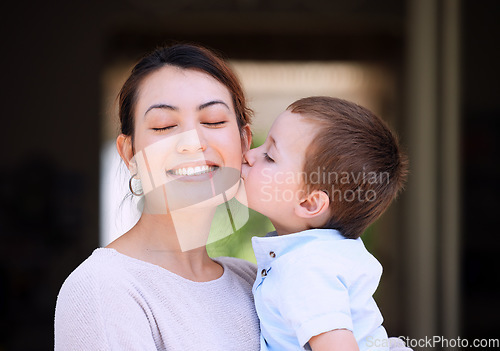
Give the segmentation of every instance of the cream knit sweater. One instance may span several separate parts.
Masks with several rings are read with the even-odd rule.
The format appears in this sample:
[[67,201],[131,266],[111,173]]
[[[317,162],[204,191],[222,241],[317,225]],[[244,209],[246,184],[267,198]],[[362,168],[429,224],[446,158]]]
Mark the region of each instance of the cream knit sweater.
[[256,266],[243,260],[227,257],[215,259],[225,268],[221,278],[207,282],[194,282],[181,277],[158,266],[120,254],[114,249],[101,248],[94,251],[65,281],[58,296],[55,317],[55,350],[94,350],[126,350],[225,351],[259,351],[259,323],[255,310],[251,288],[256,275]]

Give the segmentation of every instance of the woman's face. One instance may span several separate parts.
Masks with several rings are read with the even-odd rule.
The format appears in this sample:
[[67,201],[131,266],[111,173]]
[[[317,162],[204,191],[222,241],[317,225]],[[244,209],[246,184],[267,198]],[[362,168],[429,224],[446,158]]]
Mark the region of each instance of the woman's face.
[[[151,211],[164,213],[165,206],[172,210],[199,204],[218,197],[231,198],[239,181],[243,149],[249,146],[241,140],[231,95],[225,86],[207,74],[200,71],[166,66],[146,77],[139,87],[134,115],[135,120],[134,149],[135,155],[130,160],[129,167],[134,173],[138,173],[148,204],[148,194],[151,202],[157,203]],[[125,150],[120,153],[132,156],[131,140],[127,137],[124,141]],[[249,133],[247,125],[243,132]]]

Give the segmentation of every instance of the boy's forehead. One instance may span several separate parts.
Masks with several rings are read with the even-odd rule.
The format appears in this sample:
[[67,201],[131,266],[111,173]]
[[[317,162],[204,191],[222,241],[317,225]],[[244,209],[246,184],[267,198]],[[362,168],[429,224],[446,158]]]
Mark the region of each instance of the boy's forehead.
[[315,133],[315,128],[314,124],[304,118],[299,114],[286,111],[280,114],[273,124],[270,135],[274,140],[278,147],[282,144],[288,148],[294,149],[291,151],[296,151],[305,150],[312,140]]
[[294,113],[287,110],[280,114],[276,119],[273,124],[273,129],[276,131],[285,131],[288,133],[298,130],[296,129],[302,127],[302,129],[306,127],[308,123],[300,114]]

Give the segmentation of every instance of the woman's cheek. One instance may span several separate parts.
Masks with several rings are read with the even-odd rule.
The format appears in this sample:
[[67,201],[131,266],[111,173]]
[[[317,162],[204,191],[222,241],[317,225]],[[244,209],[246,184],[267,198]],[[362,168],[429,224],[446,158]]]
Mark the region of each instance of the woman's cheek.
[[240,144],[231,143],[224,146],[224,149],[227,150],[227,161],[226,165],[227,167],[231,167],[236,169],[240,172],[242,168],[243,154]]

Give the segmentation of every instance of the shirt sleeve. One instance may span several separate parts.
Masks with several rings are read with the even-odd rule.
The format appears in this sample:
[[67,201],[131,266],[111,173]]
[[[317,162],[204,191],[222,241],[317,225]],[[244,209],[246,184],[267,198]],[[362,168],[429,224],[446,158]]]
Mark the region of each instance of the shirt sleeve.
[[277,285],[283,288],[279,301],[279,311],[296,334],[299,342],[302,347],[314,336],[336,329],[347,329],[353,331],[353,325],[350,308],[349,285],[349,277],[345,274],[346,268],[344,264],[328,259],[321,259],[321,257],[303,257],[291,263],[281,272],[276,272],[280,279]]
[[58,296],[55,314],[55,351],[88,350],[98,351],[121,350],[155,350],[156,348],[147,318],[139,305],[130,299],[125,298],[123,293],[112,287],[113,283],[103,285],[100,280],[87,273],[77,269],[68,278],[63,285]]

